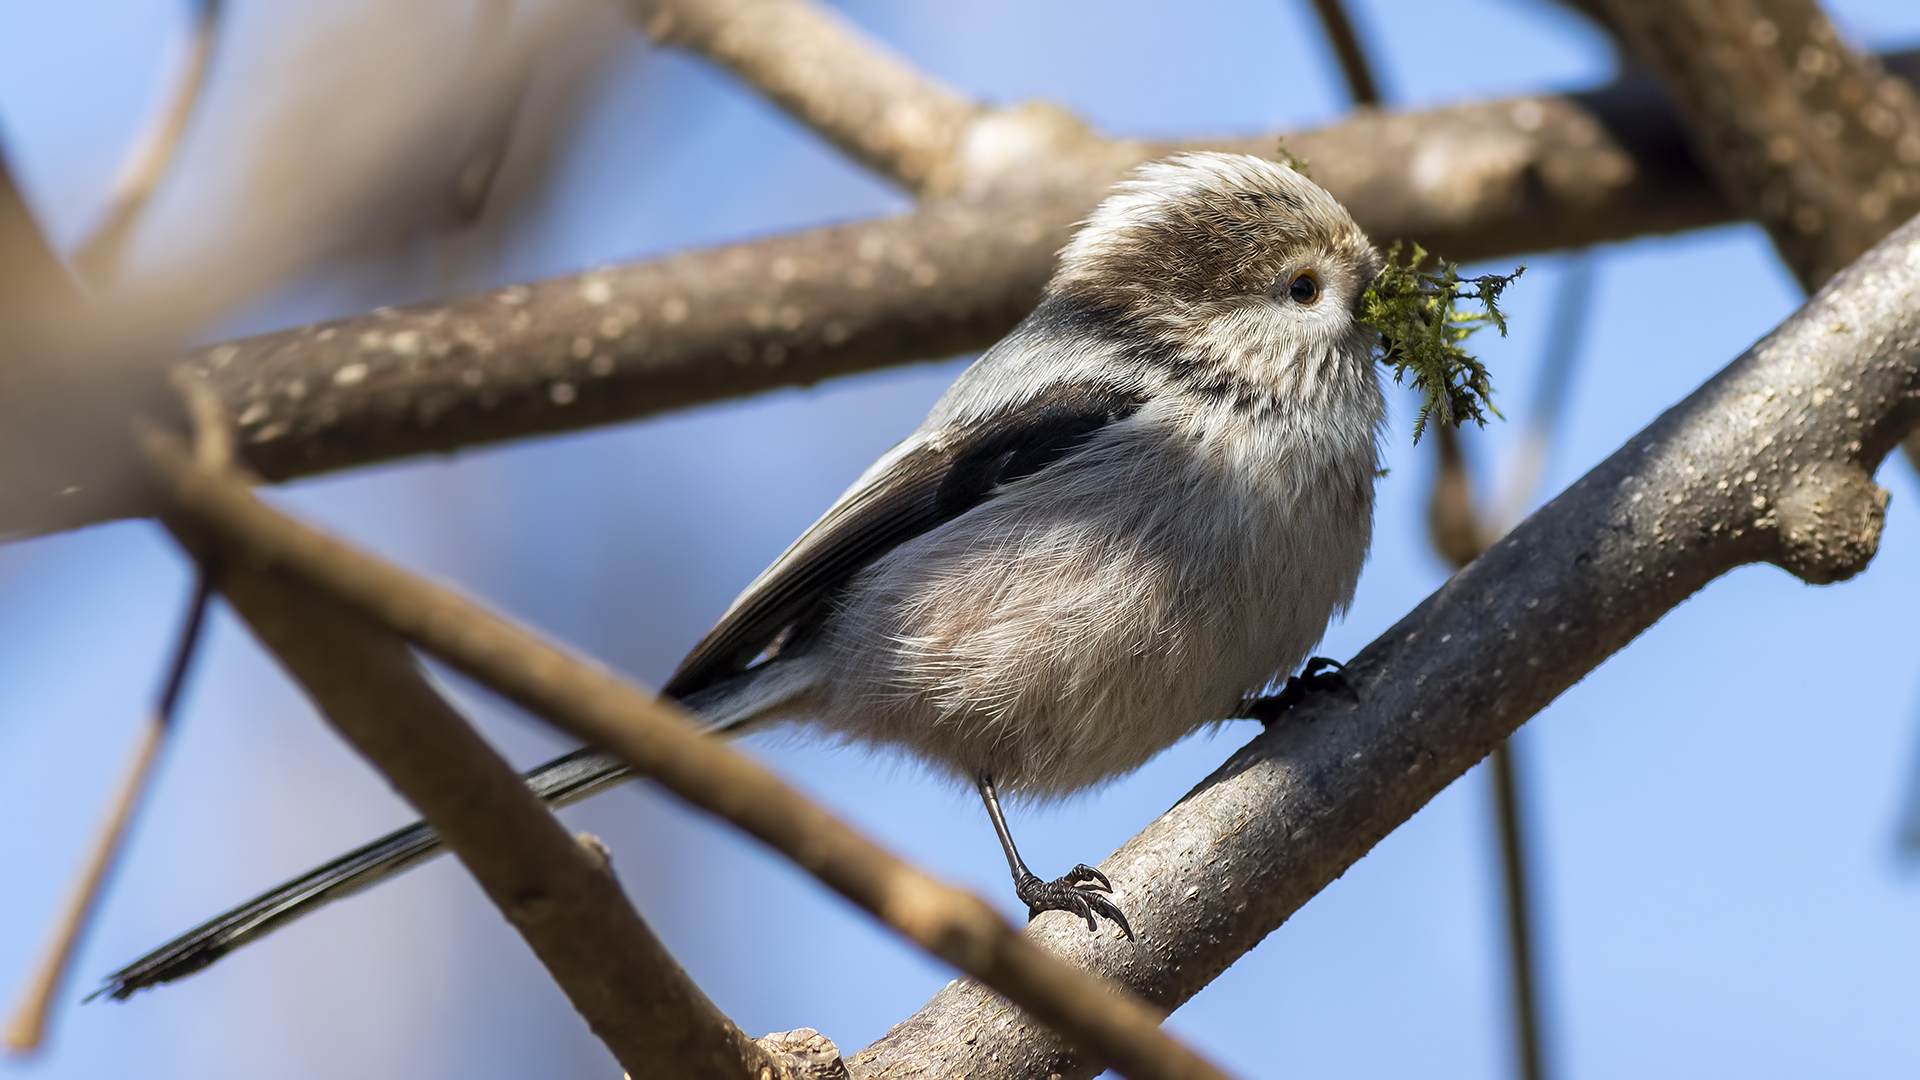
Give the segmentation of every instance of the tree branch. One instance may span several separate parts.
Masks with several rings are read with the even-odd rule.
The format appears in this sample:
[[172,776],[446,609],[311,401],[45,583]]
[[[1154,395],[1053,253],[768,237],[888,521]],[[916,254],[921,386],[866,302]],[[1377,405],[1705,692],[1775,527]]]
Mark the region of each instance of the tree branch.
[[264,644],[306,691],[329,722],[373,763],[441,834],[510,923],[517,929],[589,1025],[633,1077],[749,1078],[770,1059],[717,1009],[667,951],[621,891],[603,848],[573,839],[509,766],[425,680],[406,646],[392,632],[291,575],[235,557],[188,525],[181,536],[216,561],[219,588]]
[[[618,422],[676,408],[986,347],[1005,333],[1035,303],[1068,228],[1104,191],[1090,189],[1071,197],[1010,202],[935,202],[911,215],[821,229],[518,286],[444,303],[380,312],[209,346],[188,357],[215,382],[242,426],[244,460],[270,479],[285,479],[417,454]],[[1412,114],[1364,116],[1287,140],[1374,236],[1412,238],[1455,259],[1474,259],[1686,229],[1730,220],[1730,212],[1690,157],[1683,133],[1650,80],[1583,95],[1520,99]],[[1271,138],[1205,145],[1267,154]],[[1140,158],[1176,147],[1141,148]]]
[[108,288],[116,282],[129,243],[150,200],[167,173],[183,141],[191,120],[200,105],[225,16],[224,0],[197,0],[188,61],[168,106],[137,139],[121,166],[104,218],[75,250],[74,264],[95,288]]
[[941,178],[951,175],[969,127],[985,110],[919,72],[822,6],[798,0],[625,0],[636,18],[655,43],[694,50],[722,65],[859,162],[915,192],[942,188]]
[[[240,426],[241,458],[251,469],[276,480],[475,445],[615,423],[687,406],[985,347],[1004,334],[1035,302],[1069,228],[1103,193],[1120,166],[1112,161],[1097,183],[1039,194],[933,201],[912,215],[817,230],[549,280],[450,301],[323,323],[197,349],[185,359],[214,383]],[[1314,161],[1316,175],[1376,237],[1407,237],[1461,260],[1690,228],[1729,220],[1730,212],[1690,156],[1683,131],[1650,81],[1629,82],[1592,93],[1511,100],[1411,114],[1361,116],[1327,129],[1290,136],[1288,146]],[[0,536],[44,531],[148,511],[98,459],[71,470],[42,454],[9,456],[0,475]],[[1183,148],[1209,147],[1267,154],[1273,141],[1262,138],[1181,146],[1111,143],[1128,163]],[[32,387],[14,387],[15,415],[77,431],[68,400],[36,407]],[[99,459],[105,439],[72,440]],[[1920,52],[1899,56],[1902,66],[1920,67]]]
[[1357,107],[1373,107],[1381,105],[1383,101],[1378,84],[1352,22],[1341,0],[1312,0],[1312,5],[1337,61],[1353,104]]
[[[1815,584],[1842,580],[1863,569],[1876,549],[1887,496],[1871,479],[1883,457],[1920,419],[1920,221],[1916,219],[1841,274],[1795,315],[1481,556],[1349,663],[1344,673],[1360,699],[1318,695],[1247,745],[1183,800],[1102,864],[1140,937],[1138,947],[1088,936],[1067,919],[1044,915],[1029,932],[1043,947],[1170,1010],[1188,999],[1538,711],[1711,579],[1747,562],[1770,561]],[[856,1076],[1087,1077],[1098,1071],[1025,1018],[997,1006],[974,985],[960,982],[849,1062]]]
[[[167,520],[216,535],[237,572],[293,575],[381,622],[489,688],[574,735],[618,757],[682,798],[743,828],[931,953],[981,980],[1117,1071],[1132,1078],[1223,1078],[1223,1074],[1160,1029],[1161,1014],[1110,986],[1045,955],[974,895],[939,883],[866,839],[723,741],[703,735],[673,703],[661,701],[466,600],[286,517],[257,500],[236,477],[204,470],[173,439],[155,434],[144,439],[148,457],[172,506]],[[384,686],[367,673],[312,688],[365,710],[403,691],[390,672],[395,661],[384,661]],[[261,630],[263,638],[295,657],[330,655],[319,628],[307,620]],[[406,763],[369,751],[406,791]],[[479,860],[500,837],[477,829],[467,836]],[[512,773],[494,758],[490,790]],[[458,772],[475,775],[485,764],[469,759]],[[418,699],[408,709],[416,718],[432,706]],[[374,732],[352,730],[349,737],[372,740]],[[356,672],[378,658],[367,655],[352,667]],[[343,710],[332,717],[347,730]]]
[[1638,58],[1659,75],[1694,137],[1694,146],[1732,205],[1764,224],[1785,261],[1810,290],[1920,209],[1920,106],[1908,84],[1884,73],[1877,61],[1852,53],[1813,0],[1605,0],[1617,27]]

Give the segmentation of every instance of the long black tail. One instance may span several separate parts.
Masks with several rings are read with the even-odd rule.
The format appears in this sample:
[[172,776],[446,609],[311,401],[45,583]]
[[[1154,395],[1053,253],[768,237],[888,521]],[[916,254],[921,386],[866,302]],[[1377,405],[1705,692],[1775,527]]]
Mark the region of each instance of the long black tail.
[[[106,995],[122,1001],[134,993],[193,974],[239,948],[333,902],[358,893],[444,852],[438,833],[422,821],[348,853],[199,926],[106,978],[104,986],[88,998]],[[568,805],[631,779],[627,766],[594,750],[582,748],[524,774],[528,786],[552,807]]]

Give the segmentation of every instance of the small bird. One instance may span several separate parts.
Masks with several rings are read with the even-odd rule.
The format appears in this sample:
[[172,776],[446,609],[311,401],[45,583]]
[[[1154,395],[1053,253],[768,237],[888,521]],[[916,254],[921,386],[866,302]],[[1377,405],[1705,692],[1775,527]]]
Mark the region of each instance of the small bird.
[[[1271,716],[1274,699],[1258,697],[1299,664],[1352,597],[1369,547],[1384,402],[1374,356],[1380,335],[1355,314],[1383,259],[1334,198],[1289,167],[1244,155],[1192,152],[1143,166],[1094,210],[1065,247],[1038,308],[961,375],[915,432],[875,463],[789,550],[745,590],[663,687],[718,732],[737,733],[783,723],[807,724],[868,745],[905,749],[979,793],[1004,849],[1018,896],[1032,911],[1062,910],[1132,932],[1104,874],[1084,864],[1051,881],[1027,869],[1006,826],[999,793],[1054,799],[1126,774],[1191,731],[1237,716]],[[103,992],[119,998],[201,968],[243,943],[438,853],[433,830],[420,823],[329,864],[201,927],[109,978]],[[621,763],[584,749],[527,774],[532,788],[562,805],[631,778]]]

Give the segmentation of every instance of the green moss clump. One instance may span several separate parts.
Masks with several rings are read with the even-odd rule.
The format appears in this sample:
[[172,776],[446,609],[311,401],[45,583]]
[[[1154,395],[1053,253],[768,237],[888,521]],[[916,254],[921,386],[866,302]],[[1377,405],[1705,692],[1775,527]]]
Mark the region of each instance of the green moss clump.
[[1276,156],[1281,162],[1300,175],[1310,180],[1310,162],[1305,158],[1299,156],[1292,152],[1286,145],[1284,137],[1277,140],[1276,149]]
[[[1507,322],[1497,305],[1501,293],[1524,272],[1524,265],[1509,275],[1489,275],[1467,279],[1459,278],[1457,265],[1438,260],[1436,269],[1421,269],[1429,254],[1416,243],[1406,263],[1399,262],[1402,245],[1396,240],[1387,254],[1386,265],[1362,299],[1359,318],[1380,331],[1384,361],[1393,367],[1396,384],[1408,377],[1426,395],[1415,422],[1414,439],[1417,444],[1430,419],[1457,426],[1468,419],[1484,426],[1487,412],[1501,416],[1491,400],[1491,383],[1484,365],[1461,346],[1468,337],[1490,323],[1506,336]],[[1479,303],[1480,313],[1463,312],[1456,306],[1465,300]]]

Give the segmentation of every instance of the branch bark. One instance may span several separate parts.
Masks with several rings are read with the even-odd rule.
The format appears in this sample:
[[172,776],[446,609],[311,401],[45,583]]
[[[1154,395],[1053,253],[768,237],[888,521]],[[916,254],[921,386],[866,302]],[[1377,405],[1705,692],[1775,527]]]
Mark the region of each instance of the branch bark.
[[603,847],[571,837],[511,768],[425,680],[408,648],[391,631],[284,571],[235,557],[187,521],[175,529],[186,543],[211,555],[221,592],[336,728],[433,824],[510,923],[517,929],[589,1025],[632,1077],[701,1077],[730,1080],[753,1077],[773,1059],[720,1012],[683,970],[631,905],[614,877]]
[[[380,312],[209,346],[187,358],[213,380],[241,425],[245,461],[268,478],[285,479],[417,454],[617,422],[682,407],[985,347],[1004,334],[1035,302],[1069,226],[1104,192],[1102,187],[1052,199],[934,203],[903,217],[838,226],[516,286],[446,303]],[[1361,116],[1328,129],[1289,136],[1289,144],[1375,237],[1408,237],[1457,259],[1476,259],[1696,227],[1731,220],[1731,213],[1689,155],[1684,134],[1649,80],[1582,95],[1519,99],[1412,114]],[[1271,137],[1190,145],[1268,154]],[[1183,147],[1141,147],[1136,160]]]
[[[1318,695],[1243,748],[1188,796],[1102,864],[1139,934],[1139,946],[1088,937],[1065,919],[1044,915],[1029,932],[1045,948],[1170,1010],[1189,998],[1539,710],[1713,578],[1747,562],[1770,561],[1815,584],[1843,580],[1864,568],[1876,549],[1887,496],[1871,475],[1899,438],[1920,420],[1920,225],[1912,221],[1835,279],[1790,319],[1490,549],[1350,662],[1345,671],[1360,700]],[[856,1077],[1087,1077],[1098,1069],[971,983],[956,983],[849,1063]]]
[[[1117,157],[1075,156],[1057,166],[1081,181],[1038,193],[935,200],[910,215],[816,230],[512,287],[449,302],[368,314],[210,346],[184,358],[215,384],[240,427],[240,453],[247,467],[275,480],[506,440],[606,425],[678,408],[984,347],[1003,335],[1035,302],[1069,226],[1099,198],[1124,165],[1188,147],[1269,153],[1272,138],[1174,145],[1100,143]],[[1370,114],[1288,140],[1374,236],[1412,238],[1455,259],[1474,259],[1698,227],[1731,219],[1731,212],[1691,157],[1683,131],[1650,80],[1583,94],[1516,99],[1412,114]],[[37,532],[150,511],[94,462],[86,470],[91,497],[69,498],[70,482],[18,482],[6,474],[29,468],[61,476],[43,455],[10,458],[0,478],[0,535]],[[37,408],[26,402],[22,416],[64,415],[71,407]],[[1920,69],[1920,52],[1897,57],[1900,66]]]
[[1605,0],[1616,26],[1637,57],[1659,75],[1694,137],[1693,144],[1732,205],[1765,225],[1783,258],[1810,291],[1920,209],[1920,105],[1906,82],[1887,75],[1878,62],[1851,51],[1813,0]]
[[[243,457],[273,480],[508,439],[614,423],[687,406],[982,348],[1004,335],[1035,303],[1069,230],[1128,165],[1178,149],[1206,147],[1268,154],[1272,138],[1140,147],[1085,186],[1045,194],[933,202],[911,215],[816,230],[514,287],[456,301],[357,317],[211,346],[188,357],[217,384],[242,428]],[[1677,123],[1661,124],[1657,89],[1642,84],[1581,97],[1520,99],[1409,115],[1369,115],[1288,140],[1374,236],[1415,238],[1452,258],[1469,259],[1688,228],[1725,220],[1728,213],[1688,157]]]
[[[616,756],[685,800],[743,828],[931,953],[999,991],[1099,1060],[1128,1077],[1225,1080],[1221,1072],[1159,1029],[1162,1013],[1038,951],[977,896],[940,883],[880,848],[724,742],[702,734],[674,704],[653,697],[466,600],[284,516],[256,499],[237,478],[200,467],[173,439],[155,433],[143,441],[175,520],[218,537],[222,554],[242,572],[286,574],[343,601],[534,714]],[[262,639],[314,664],[312,691],[324,703],[330,693],[352,709],[368,711],[405,690],[392,670],[397,660],[367,654],[344,668],[317,668],[334,650],[349,647],[343,632],[328,634],[308,619],[261,627]],[[497,757],[489,764],[470,754],[460,773],[493,772],[490,788],[509,781],[529,803],[532,797]],[[376,756],[404,790],[413,755]],[[385,736],[375,728],[351,729],[345,708],[329,714],[355,741]],[[482,861],[499,838],[475,829],[467,840]],[[427,722],[434,703],[418,700],[409,706],[415,723]],[[277,609],[244,597],[234,602],[270,616]],[[449,742],[457,733],[442,729],[435,741]],[[437,777],[429,773],[419,783],[430,789]]]

